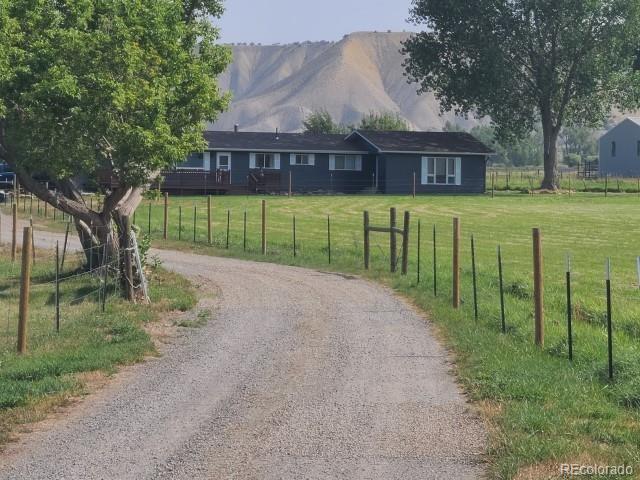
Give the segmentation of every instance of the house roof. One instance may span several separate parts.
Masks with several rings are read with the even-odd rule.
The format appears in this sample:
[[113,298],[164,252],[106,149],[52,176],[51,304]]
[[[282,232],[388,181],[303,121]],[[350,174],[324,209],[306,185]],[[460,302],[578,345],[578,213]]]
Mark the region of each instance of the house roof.
[[396,153],[492,155],[493,151],[469,133],[459,132],[366,131],[356,130],[349,135],[335,134],[286,133],[262,132],[205,131],[204,135],[210,149],[236,151],[267,151],[278,152],[289,151],[298,152],[367,153],[371,151],[382,153]]
[[210,148],[218,150],[242,150],[273,151],[280,152],[284,151],[317,152],[340,152],[369,153],[358,141],[347,141],[344,134],[336,134],[280,133],[276,136],[275,132],[238,132],[216,131],[205,131],[204,136]]
[[423,132],[401,131],[375,131],[355,130],[348,138],[359,136],[375,147],[381,152],[397,152],[406,153],[410,152],[423,153],[448,153],[490,155],[496,153],[470,134],[465,132]]

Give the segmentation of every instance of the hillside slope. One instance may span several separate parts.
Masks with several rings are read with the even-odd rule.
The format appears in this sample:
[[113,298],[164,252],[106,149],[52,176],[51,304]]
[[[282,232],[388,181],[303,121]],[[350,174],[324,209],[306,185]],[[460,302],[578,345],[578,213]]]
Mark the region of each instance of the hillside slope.
[[212,128],[228,130],[238,123],[243,131],[269,131],[279,127],[283,131],[299,131],[302,127],[302,121],[313,110],[326,108],[338,122],[355,123],[366,113],[373,111],[390,111],[400,113],[415,130],[440,130],[447,120],[466,125],[475,123],[447,114],[440,117],[438,103],[431,94],[417,96],[417,85],[407,83],[403,67],[402,42],[408,37],[408,33],[363,33],[346,35],[340,42],[314,42],[274,46],[233,45],[234,62],[220,78],[221,88],[233,91],[234,99],[229,110],[222,115]]

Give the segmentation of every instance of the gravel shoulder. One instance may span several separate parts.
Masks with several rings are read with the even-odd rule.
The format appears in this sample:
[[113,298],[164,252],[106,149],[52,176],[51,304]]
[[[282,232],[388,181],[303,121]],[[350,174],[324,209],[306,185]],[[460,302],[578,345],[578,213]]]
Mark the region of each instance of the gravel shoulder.
[[39,429],[5,451],[0,459],[0,479],[270,479],[291,478],[400,479],[483,478],[486,432],[456,385],[445,350],[435,340],[428,321],[403,300],[384,287],[357,278],[290,267],[166,251],[155,251],[167,268],[184,275],[217,294],[213,319],[201,329],[182,329],[160,357],[124,370],[109,387],[91,396],[50,427]]

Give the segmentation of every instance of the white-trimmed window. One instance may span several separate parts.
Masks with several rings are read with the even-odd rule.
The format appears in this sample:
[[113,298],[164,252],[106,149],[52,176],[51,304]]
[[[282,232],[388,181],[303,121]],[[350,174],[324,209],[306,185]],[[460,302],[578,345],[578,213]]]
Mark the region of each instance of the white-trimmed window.
[[421,180],[423,185],[461,185],[461,159],[453,157],[422,157],[422,171]]
[[315,154],[299,153],[291,153],[290,156],[290,165],[294,165],[303,166],[303,165],[314,166],[315,164]]
[[231,153],[227,152],[218,152],[216,160],[216,170],[231,171]]
[[205,153],[191,153],[185,162],[177,166],[178,171],[179,170],[183,169],[188,170],[205,170]]
[[342,154],[330,155],[330,170],[357,171],[362,171],[362,155]]
[[276,153],[250,153],[250,169],[280,169],[280,154]]

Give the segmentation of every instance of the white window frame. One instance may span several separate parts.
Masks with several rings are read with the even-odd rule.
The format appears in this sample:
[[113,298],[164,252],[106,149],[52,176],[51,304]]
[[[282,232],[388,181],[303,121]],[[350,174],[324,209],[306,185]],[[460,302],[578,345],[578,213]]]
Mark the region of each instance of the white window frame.
[[[251,152],[250,155],[250,169],[278,170],[280,169],[280,153],[264,152]],[[271,155],[273,159],[273,167],[257,167],[257,162],[256,155]]]
[[220,170],[221,169],[220,162],[220,157],[223,156],[227,156],[228,158],[228,165],[226,170],[224,171],[229,171],[230,173],[232,166],[232,156],[230,152],[217,152],[216,157],[216,170]]
[[[362,171],[362,155],[356,154],[330,154],[329,169],[332,171]],[[347,157],[354,157],[354,168],[340,168],[336,168],[336,157],[345,157],[345,167],[346,165]]]
[[[461,161],[461,157],[437,157],[432,156],[428,157],[422,157],[421,185],[448,186],[460,186],[462,177]],[[437,182],[437,177],[436,173],[437,169],[437,162],[440,162],[445,161],[445,183]],[[450,160],[454,160],[454,171],[450,172]],[[433,160],[433,171],[429,171],[430,160]],[[449,181],[453,178],[453,182]]]
[[[315,166],[315,154],[303,153],[291,153],[290,156],[290,165],[293,166]],[[307,163],[299,163],[297,162],[298,156],[306,156],[307,158]]]
[[203,167],[197,167],[179,166],[181,165],[176,166],[176,170],[192,170],[205,171],[206,169],[207,157],[209,152],[195,152],[195,154],[201,154],[202,156]]

